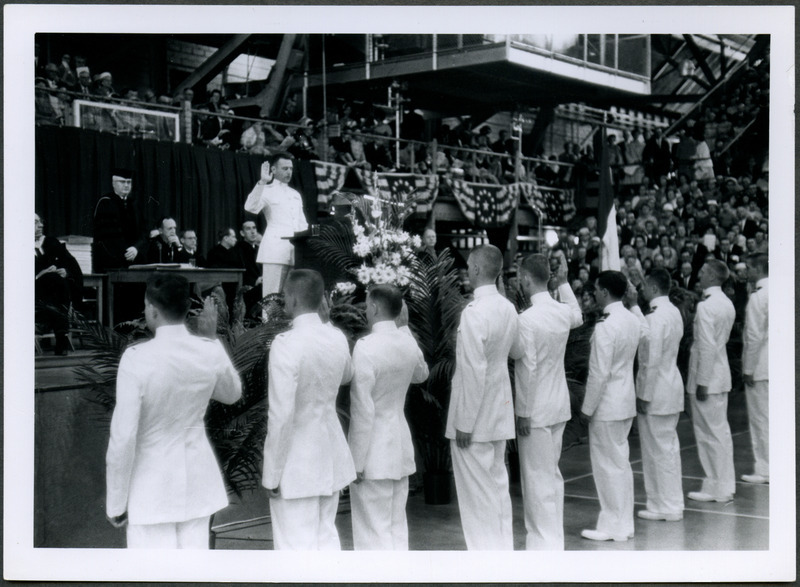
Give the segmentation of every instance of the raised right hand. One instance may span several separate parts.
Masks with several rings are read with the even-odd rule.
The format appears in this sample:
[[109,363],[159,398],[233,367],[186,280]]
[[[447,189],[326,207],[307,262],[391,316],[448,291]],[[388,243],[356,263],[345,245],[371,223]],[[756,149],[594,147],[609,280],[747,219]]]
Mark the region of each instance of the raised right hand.
[[273,175],[271,170],[271,166],[269,162],[265,161],[261,167],[261,181],[265,183],[269,183],[273,180]]

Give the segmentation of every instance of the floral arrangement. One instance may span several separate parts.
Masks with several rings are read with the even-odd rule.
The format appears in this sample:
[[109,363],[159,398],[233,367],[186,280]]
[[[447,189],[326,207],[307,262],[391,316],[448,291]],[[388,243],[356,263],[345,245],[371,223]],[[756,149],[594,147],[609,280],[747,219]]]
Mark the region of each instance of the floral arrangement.
[[[382,211],[377,200],[372,206],[364,224],[358,221],[355,215],[350,216],[355,240],[352,251],[360,264],[351,270],[359,284],[365,288],[374,284],[391,284],[406,289],[411,283],[414,274],[413,265],[416,260],[415,250],[420,248],[422,244],[419,236],[410,234],[400,228],[388,225],[381,220]],[[335,287],[336,294],[344,296],[351,295],[358,286],[350,282],[338,282]]]

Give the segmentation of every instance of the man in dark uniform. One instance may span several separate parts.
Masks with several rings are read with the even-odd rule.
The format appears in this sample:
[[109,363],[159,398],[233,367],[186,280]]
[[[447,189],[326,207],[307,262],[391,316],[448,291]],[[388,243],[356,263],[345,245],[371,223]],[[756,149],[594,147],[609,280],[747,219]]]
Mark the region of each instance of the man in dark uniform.
[[132,188],[132,173],[129,169],[117,168],[112,171],[112,184],[113,192],[103,195],[97,202],[94,210],[93,219],[94,240],[92,249],[93,269],[95,273],[103,273],[110,269],[125,268],[133,264],[144,250],[146,242],[136,205],[130,195]]
[[247,314],[254,307],[262,297],[261,287],[260,286],[263,278],[261,266],[256,262],[260,240],[255,221],[247,220],[242,223],[240,234],[242,239],[237,241],[235,248],[238,250],[245,270],[243,277],[243,285],[252,288],[243,294]]

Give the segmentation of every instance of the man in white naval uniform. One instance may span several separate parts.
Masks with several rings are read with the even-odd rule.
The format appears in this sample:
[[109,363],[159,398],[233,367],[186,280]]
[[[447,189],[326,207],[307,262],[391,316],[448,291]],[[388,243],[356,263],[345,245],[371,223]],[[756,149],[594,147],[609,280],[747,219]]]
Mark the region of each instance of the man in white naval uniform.
[[680,447],[677,431],[679,417],[684,408],[684,386],[677,364],[677,357],[684,328],[681,312],[669,301],[668,295],[671,285],[671,277],[665,269],[654,269],[646,279],[642,291],[643,295],[649,302],[651,311],[646,317],[649,329],[648,342],[639,349],[639,368],[636,384],[638,425],[642,455],[645,490],[647,497],[646,509],[638,511],[638,517],[649,520],[678,521],[682,519],[684,507]]
[[[204,419],[210,398],[230,405],[241,397],[240,379],[221,342],[190,334],[184,323],[190,302],[188,281],[182,276],[159,274],[148,279],[144,301],[147,326],[156,333],[153,339],[131,347],[124,352],[118,369],[116,399],[106,460],[106,515],[114,527],[127,526],[127,548],[207,549],[209,545],[209,517],[229,504],[219,465],[206,434]],[[207,298],[201,318],[203,334],[215,335],[217,311],[212,298]]]
[[514,305],[499,293],[496,282],[501,273],[503,260],[499,249],[491,245],[483,245],[472,249],[468,261],[468,275],[474,290],[474,299],[462,312],[457,336],[456,359],[445,436],[451,440],[451,452],[462,526],[468,550],[513,550],[512,516],[508,474],[504,462],[506,441],[516,435],[508,363],[508,357],[520,358],[517,317]]
[[769,379],[769,360],[768,356],[769,339],[768,300],[769,296],[768,279],[768,254],[761,253],[747,257],[748,280],[755,284],[755,289],[751,295],[747,305],[744,333],[743,369],[750,433],[755,462],[753,474],[742,475],[742,480],[749,483],[769,483],[769,401],[768,397]]
[[276,549],[303,550],[337,550],[341,548],[335,523],[340,491],[356,478],[354,466],[336,410],[336,398],[339,387],[349,382],[353,374],[348,344],[345,335],[329,323],[323,323],[318,312],[323,302],[323,282],[320,274],[311,270],[293,270],[288,275],[284,289],[287,313],[293,318],[291,330],[277,336],[271,346],[268,371],[268,430],[264,451],[264,467],[262,484],[269,492],[274,543]]
[[276,153],[261,165],[261,178],[247,197],[244,207],[246,211],[256,214],[263,213],[267,223],[258,251],[256,261],[263,266],[262,295],[280,292],[287,273],[294,264],[294,246],[283,237],[289,237],[308,228],[308,224],[304,215],[302,196],[287,184],[291,181],[293,170],[293,157],[287,153]]
[[698,275],[698,282],[703,292],[703,297],[697,305],[693,330],[694,338],[690,353],[687,387],[691,405],[693,426],[699,458],[705,474],[701,490],[688,493],[688,498],[695,501],[708,501],[724,502],[731,501],[735,493],[735,477],[732,439],[727,415],[728,393],[731,388],[731,376],[726,347],[735,318],[735,310],[733,304],[723,292],[721,286],[729,276],[729,269],[723,261],[709,259],[702,267]]
[[408,550],[408,529],[406,515],[406,505],[408,494],[408,476],[415,472],[414,449],[409,428],[404,415],[405,398],[410,384],[427,380],[428,368],[422,352],[409,331],[398,329],[395,320],[403,308],[402,292],[392,285],[375,285],[367,292],[366,313],[372,332],[357,342],[353,354],[353,379],[351,387],[351,415],[348,439],[357,475],[355,483],[351,485],[353,536],[355,550]]
[[581,534],[585,539],[602,540],[626,541],[634,535],[633,494],[633,476],[629,458],[628,436],[636,410],[636,402],[633,374],[633,363],[640,341],[647,336],[647,324],[640,310],[632,299],[629,311],[622,302],[629,285],[624,275],[617,271],[604,271],[599,274],[596,283],[595,296],[598,306],[604,309],[603,317],[596,324],[592,338],[588,374],[581,416],[584,422],[589,421],[590,460],[601,509],[595,529],[584,529]]
[[567,263],[562,252],[557,272],[558,292],[565,303],[557,302],[549,293],[550,266],[546,255],[537,254],[526,257],[520,268],[520,283],[524,293],[531,300],[531,307],[519,316],[519,336],[523,357],[515,362],[516,384],[516,419],[526,531],[526,550],[564,550],[563,512],[564,485],[559,466],[564,428],[571,415],[569,391],[567,386],[564,363],[564,356],[570,330],[583,324],[581,309],[567,280]]

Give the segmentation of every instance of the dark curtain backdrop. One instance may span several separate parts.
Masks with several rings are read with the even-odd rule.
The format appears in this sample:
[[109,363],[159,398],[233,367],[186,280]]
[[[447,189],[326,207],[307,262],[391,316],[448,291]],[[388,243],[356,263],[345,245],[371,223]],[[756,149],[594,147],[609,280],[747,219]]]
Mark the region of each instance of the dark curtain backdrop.
[[[111,191],[111,170],[115,167],[128,167],[134,171],[132,193],[148,231],[164,216],[174,216],[179,230],[193,227],[198,233],[200,250],[205,254],[215,243],[217,231],[231,225],[238,230],[245,217],[252,218],[243,208],[246,197],[259,178],[263,157],[184,144],[127,138],[70,127],[62,128],[36,127],[36,210],[46,222],[46,234],[53,236],[79,235],[92,236],[92,216],[95,203],[100,196]],[[296,161],[292,185],[303,195],[306,218],[313,224],[317,218],[317,192],[313,169],[308,161]],[[264,223],[262,215],[259,219],[259,228],[263,231]]]

